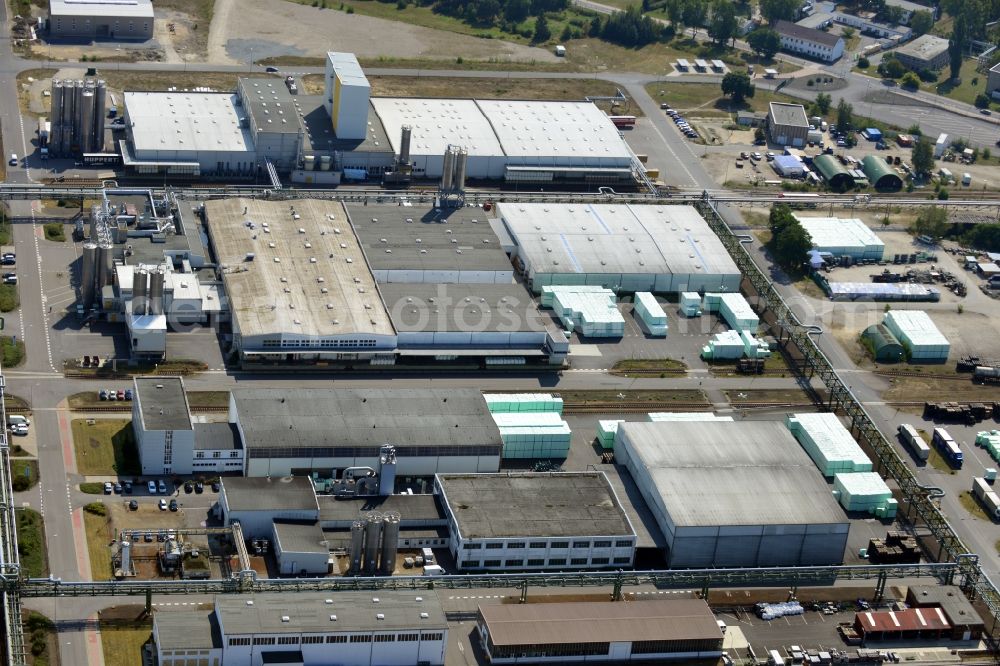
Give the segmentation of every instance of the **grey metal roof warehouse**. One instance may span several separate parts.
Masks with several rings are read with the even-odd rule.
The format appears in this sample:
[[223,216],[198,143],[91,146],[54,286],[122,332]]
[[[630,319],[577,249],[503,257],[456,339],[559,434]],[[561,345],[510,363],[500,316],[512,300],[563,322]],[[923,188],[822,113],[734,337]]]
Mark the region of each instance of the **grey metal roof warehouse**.
[[318,502],[311,480],[303,475],[296,477],[224,477],[221,482],[222,488],[229,510],[234,512],[253,511],[318,510]]
[[362,205],[348,204],[346,209],[372,270],[376,272],[384,270],[450,270],[501,271],[512,272],[512,266],[489,222],[489,214],[478,208],[441,209],[387,205]]
[[624,428],[636,465],[646,469],[658,494],[663,498],[674,526],[793,524],[822,524],[845,522],[845,516],[816,467],[784,425],[776,421],[742,421],[738,422],[672,422],[662,423],[628,422],[619,425],[620,433]]
[[193,430],[186,393],[181,377],[134,377],[135,396],[144,429],[154,431],[179,430]]
[[[380,590],[375,592],[297,593],[286,594],[270,593],[251,595],[230,595],[216,597],[216,611],[227,635],[255,634],[314,633],[396,630],[413,628],[446,630],[447,621],[435,592],[423,590],[418,593]],[[330,620],[330,615],[336,615],[336,625]]]
[[319,552],[326,553],[330,551],[319,523],[315,522],[308,523],[282,520],[275,520],[273,524],[274,534],[281,552],[314,553]]
[[194,430],[194,450],[234,450],[242,448],[238,432],[234,424],[225,422],[221,423],[205,423],[197,422],[193,424]]
[[634,536],[635,532],[604,474],[595,472],[576,473],[522,474],[514,473],[486,474],[438,474],[437,481],[447,506],[457,522],[461,536],[465,539],[515,537]]
[[589,601],[554,603],[481,605],[479,611],[489,631],[490,642],[494,645],[531,645],[657,641],[675,641],[718,640],[721,646],[722,634],[714,616],[706,601],[699,599],[655,599],[630,602],[595,602]]
[[409,525],[444,524],[445,516],[438,497],[432,494],[393,494],[395,495],[348,498],[321,497],[319,508],[319,521],[326,527],[345,527],[355,520],[373,511],[384,513],[394,512],[399,514],[401,527]]
[[500,434],[481,393],[473,389],[374,389],[352,388],[326,389],[234,389],[231,394],[236,413],[229,416],[238,419],[246,449],[323,448],[337,446],[365,449],[360,455],[377,455],[377,448],[388,443],[396,446],[398,455],[406,455],[407,449],[418,447],[434,447],[501,446]]
[[510,332],[533,331],[542,332],[553,328],[552,318],[539,310],[531,296],[520,284],[446,284],[392,283],[379,286],[394,326],[399,333],[434,331],[489,331]]
[[172,613],[159,613],[155,614],[156,636],[161,648],[169,650],[184,649],[210,649],[222,647],[222,638],[219,624],[214,612],[185,611]]

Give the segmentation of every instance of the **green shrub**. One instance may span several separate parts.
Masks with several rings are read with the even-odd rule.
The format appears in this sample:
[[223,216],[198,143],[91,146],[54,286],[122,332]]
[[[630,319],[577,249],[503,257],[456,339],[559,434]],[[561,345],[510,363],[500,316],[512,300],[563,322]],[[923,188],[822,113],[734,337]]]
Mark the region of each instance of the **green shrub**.
[[65,242],[66,238],[63,223],[53,222],[55,223],[46,223],[43,227],[45,238],[48,240],[56,242]]
[[19,300],[17,292],[16,285],[0,284],[0,312],[9,312],[15,310],[19,305]]
[[2,336],[0,339],[0,359],[2,359],[3,367],[8,368],[14,367],[19,365],[23,362],[25,355],[25,348],[23,340],[14,341],[13,337],[9,336]]
[[97,482],[84,482],[79,485],[80,491],[86,494],[103,494],[103,483]]
[[84,511],[99,516],[104,517],[108,515],[107,507],[101,502],[93,502],[84,506]]

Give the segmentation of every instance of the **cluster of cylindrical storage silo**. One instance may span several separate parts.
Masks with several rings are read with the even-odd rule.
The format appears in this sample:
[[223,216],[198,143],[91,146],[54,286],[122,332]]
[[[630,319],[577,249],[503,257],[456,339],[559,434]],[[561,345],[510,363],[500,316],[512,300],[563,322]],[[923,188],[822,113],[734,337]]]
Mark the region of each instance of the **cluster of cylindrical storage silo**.
[[133,273],[133,315],[152,315],[163,314],[163,299],[165,272],[159,269],[150,270],[140,269]]
[[103,287],[111,283],[113,279],[113,247],[111,243],[106,241],[95,242],[89,241],[83,245],[81,280],[81,296],[84,307],[89,308],[93,304],[95,296]]
[[460,191],[464,190],[466,177],[468,153],[466,149],[460,146],[449,145],[446,150],[443,157],[443,164],[440,188],[443,192],[456,191]]
[[388,513],[371,512],[362,519],[355,520],[352,524],[350,532],[351,536],[349,552],[351,573],[371,575],[378,573],[390,576],[394,571],[399,539],[400,514],[392,512]]
[[76,153],[92,153],[104,151],[104,126],[105,106],[107,90],[105,81],[92,79],[80,80],[67,80],[53,79],[51,93],[51,130],[49,140],[50,152],[58,156],[66,156]]

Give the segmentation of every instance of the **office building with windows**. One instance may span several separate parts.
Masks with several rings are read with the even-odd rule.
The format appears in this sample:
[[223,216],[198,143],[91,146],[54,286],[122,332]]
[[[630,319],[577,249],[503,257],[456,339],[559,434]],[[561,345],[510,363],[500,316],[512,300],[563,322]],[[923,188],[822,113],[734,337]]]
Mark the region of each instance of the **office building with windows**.
[[544,570],[628,568],[635,562],[636,534],[604,472],[573,472],[566,473],[441,474],[435,476],[435,492],[440,496],[448,521],[450,536],[449,547],[459,570]]
[[341,666],[410,666],[414,664],[443,665],[448,632],[445,615],[434,592],[406,593],[376,591],[360,592],[225,595],[216,597],[213,609],[207,613],[195,611],[157,612],[154,617],[153,637],[158,666],[258,666],[262,664],[295,664],[299,666],[318,666],[335,663]]

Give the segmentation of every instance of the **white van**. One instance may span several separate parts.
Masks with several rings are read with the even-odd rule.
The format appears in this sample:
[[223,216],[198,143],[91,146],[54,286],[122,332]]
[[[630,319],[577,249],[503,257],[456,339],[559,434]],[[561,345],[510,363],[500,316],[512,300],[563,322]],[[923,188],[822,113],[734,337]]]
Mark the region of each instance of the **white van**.
[[27,426],[30,425],[30,420],[22,415],[12,414],[7,416],[8,425],[23,425]]
[[434,564],[430,565],[426,565],[424,568],[423,575],[426,576],[440,576],[445,575],[445,571],[441,566]]
[[724,620],[719,619],[718,621],[717,619],[717,624],[721,632],[721,633],[725,634],[727,629],[727,626]]

